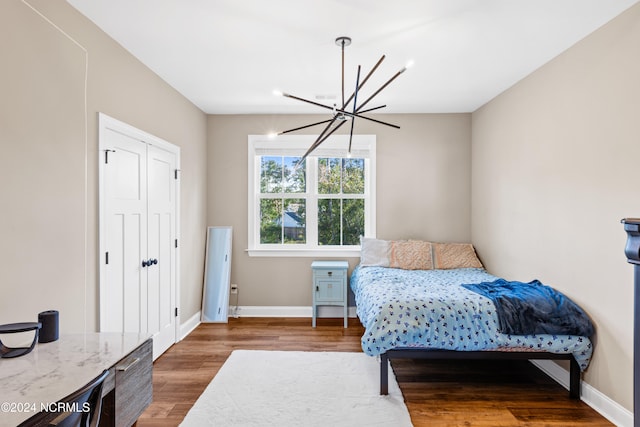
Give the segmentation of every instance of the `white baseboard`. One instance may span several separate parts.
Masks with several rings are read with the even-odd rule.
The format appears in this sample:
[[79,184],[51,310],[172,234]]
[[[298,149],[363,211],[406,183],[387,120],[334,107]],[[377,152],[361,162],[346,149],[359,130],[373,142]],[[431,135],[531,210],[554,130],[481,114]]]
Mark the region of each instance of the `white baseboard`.
[[[598,390],[582,380],[581,385],[581,400],[617,426],[622,427],[633,427],[633,413],[620,405]],[[569,388],[569,372],[557,364],[550,360],[531,360],[532,363],[568,390]]]
[[[237,317],[305,317],[312,318],[312,308],[309,306],[239,306],[236,313],[234,312],[235,307],[231,306],[228,313],[233,317],[235,313]],[[343,308],[339,306],[318,306],[318,318],[339,318],[343,316]],[[355,307],[348,307],[348,317],[356,317]]]
[[185,322],[180,325],[180,335],[179,339],[180,341],[190,334],[200,323],[201,316],[201,312],[199,311],[191,317]]
[[[310,306],[239,306],[236,313],[234,305],[229,308],[229,317],[305,317],[312,318],[312,310]],[[179,341],[183,339],[191,333],[201,322],[201,312],[199,311],[185,322],[180,325],[180,332]],[[343,314],[342,307],[336,306],[320,306],[318,309],[318,318],[340,318]],[[348,317],[356,317],[355,307],[348,307]]]

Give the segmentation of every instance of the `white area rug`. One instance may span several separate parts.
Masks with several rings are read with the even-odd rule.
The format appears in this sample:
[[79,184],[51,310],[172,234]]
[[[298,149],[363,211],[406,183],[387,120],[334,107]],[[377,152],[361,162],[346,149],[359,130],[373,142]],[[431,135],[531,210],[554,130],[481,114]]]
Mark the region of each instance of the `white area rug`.
[[394,427],[411,426],[410,417],[392,370],[389,369],[389,396],[379,396],[379,361],[362,353],[235,350],[230,356],[187,415],[181,426],[277,426],[281,427],[296,426],[349,426],[387,426]]

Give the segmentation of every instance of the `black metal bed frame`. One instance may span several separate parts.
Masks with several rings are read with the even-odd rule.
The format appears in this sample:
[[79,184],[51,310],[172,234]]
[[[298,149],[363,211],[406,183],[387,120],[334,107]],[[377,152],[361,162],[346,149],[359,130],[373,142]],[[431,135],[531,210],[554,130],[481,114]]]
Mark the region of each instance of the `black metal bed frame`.
[[570,360],[570,368],[569,396],[574,399],[580,399],[580,386],[581,374],[579,365],[572,354],[559,354],[546,352],[506,351],[467,351],[437,350],[418,348],[399,348],[390,350],[380,355],[380,395],[388,395],[388,361],[391,359],[430,359],[434,360],[443,359],[461,359],[465,360],[474,359],[508,359],[525,360],[540,359],[547,360],[551,359],[558,360]]

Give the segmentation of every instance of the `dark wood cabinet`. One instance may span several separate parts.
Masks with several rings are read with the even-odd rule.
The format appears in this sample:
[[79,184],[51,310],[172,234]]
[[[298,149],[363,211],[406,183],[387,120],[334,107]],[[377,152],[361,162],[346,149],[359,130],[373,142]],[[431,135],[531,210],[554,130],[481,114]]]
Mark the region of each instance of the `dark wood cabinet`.
[[103,405],[100,426],[107,426],[128,427],[135,423],[141,414],[152,401],[152,368],[153,364],[152,357],[152,340],[149,339],[110,368],[110,374],[105,382],[103,392]]

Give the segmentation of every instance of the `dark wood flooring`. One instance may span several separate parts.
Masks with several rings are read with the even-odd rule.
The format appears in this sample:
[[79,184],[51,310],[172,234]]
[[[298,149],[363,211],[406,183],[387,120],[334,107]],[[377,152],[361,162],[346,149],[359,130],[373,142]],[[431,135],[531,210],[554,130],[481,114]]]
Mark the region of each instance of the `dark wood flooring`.
[[[527,361],[451,361],[393,360],[392,365],[405,399],[414,426],[495,426],[612,426],[607,420],[581,401],[570,399],[567,391]],[[360,338],[364,330],[357,319],[350,319],[349,328],[342,328],[342,319],[318,319],[318,328],[311,328],[311,319],[289,318],[231,318],[227,324],[201,324],[185,339],[172,347],[155,362],[153,375],[154,401],[137,422],[137,426],[177,426],[233,350],[242,349],[315,351],[361,351]]]

